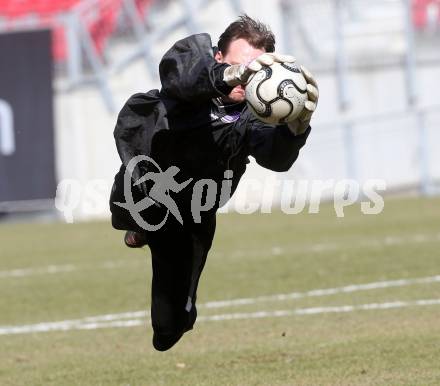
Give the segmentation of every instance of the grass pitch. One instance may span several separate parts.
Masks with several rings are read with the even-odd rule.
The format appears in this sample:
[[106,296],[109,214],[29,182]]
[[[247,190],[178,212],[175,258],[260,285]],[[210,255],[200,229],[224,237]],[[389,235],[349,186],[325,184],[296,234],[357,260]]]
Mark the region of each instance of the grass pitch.
[[[220,215],[216,237],[199,288],[199,304],[220,300],[230,301],[199,309],[200,321],[173,349],[164,353],[155,352],[151,345],[152,332],[148,319],[131,312],[149,309],[151,270],[148,249],[132,251],[122,245],[122,232],[113,231],[108,223],[72,224],[3,224],[0,228],[0,385],[108,386],[175,385],[440,385],[440,288],[440,266],[440,198],[429,199],[389,199],[380,215],[362,215],[358,204],[349,208],[344,218],[336,218],[332,205],[324,206],[319,214]],[[88,329],[75,329],[64,322],[64,330],[11,334],[11,327],[86,318],[113,313],[112,321],[137,321],[130,327],[105,327],[102,318]],[[247,298],[238,304],[232,300]],[[309,292],[318,289],[334,291]],[[118,314],[130,312],[124,317]]]

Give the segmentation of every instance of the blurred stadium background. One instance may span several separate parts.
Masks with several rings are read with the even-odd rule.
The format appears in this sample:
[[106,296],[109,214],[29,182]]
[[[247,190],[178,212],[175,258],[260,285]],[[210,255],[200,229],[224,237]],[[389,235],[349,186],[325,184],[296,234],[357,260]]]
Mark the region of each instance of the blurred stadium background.
[[[418,306],[439,303],[440,113],[440,0],[240,0],[0,0],[0,294],[0,384],[10,385],[134,385],[231,384],[248,385],[439,384],[438,309]],[[275,180],[385,180],[387,185],[386,197],[397,195],[401,198],[387,199],[383,215],[362,217],[358,207],[349,208],[345,220],[337,219],[331,206],[324,206],[321,214],[290,216],[281,214],[241,216],[233,213],[220,216],[219,231],[200,288],[201,313],[205,321],[235,319],[224,323],[202,324],[167,356],[155,356],[148,341],[152,333],[146,327],[150,270],[145,261],[146,251],[130,251],[122,246],[122,235],[109,228],[107,200],[114,175],[120,163],[113,141],[113,130],[118,111],[130,94],[160,87],[156,69],[162,54],[178,39],[191,33],[209,32],[215,43],[223,29],[243,11],[271,25],[276,35],[278,52],[292,53],[316,75],[322,96],[313,121],[313,132],[297,163],[289,172],[276,174],[251,164],[246,177],[269,181],[277,194]],[[77,181],[79,188],[59,189],[58,200],[65,203],[78,193],[73,219],[76,224],[59,224],[67,219],[55,208],[56,189],[60,182]],[[270,318],[275,308],[293,308],[308,317]],[[246,196],[253,201],[272,197],[249,189]],[[226,299],[228,305],[207,306],[209,301]],[[352,311],[383,308],[392,310],[348,313]],[[230,312],[226,318],[215,315]],[[127,326],[132,329],[106,329]],[[51,335],[37,332],[52,330]]]
[[[409,192],[425,195],[438,192],[440,175],[439,129],[440,113],[440,55],[439,44],[440,14],[438,1],[364,1],[296,0],[268,1],[260,4],[250,1],[207,1],[95,0],[84,1],[2,0],[0,4],[0,28],[3,45],[1,96],[1,161],[6,167],[2,169],[0,195],[0,212],[11,213],[52,209],[56,182],[71,178],[81,183],[81,200],[74,215],[76,219],[108,215],[106,197],[119,162],[112,136],[117,113],[130,94],[159,87],[156,68],[162,55],[174,41],[188,34],[206,31],[211,34],[214,44],[227,24],[243,11],[270,24],[278,37],[277,51],[292,53],[316,74],[321,88],[320,106],[314,117],[314,131],[307,148],[294,169],[275,178],[328,179],[348,178],[363,181],[370,178],[386,180],[388,191]],[[29,50],[36,32],[46,28],[51,30],[52,88],[48,89],[49,79],[39,76],[41,70],[48,77],[47,39],[41,38],[38,60]],[[20,152],[20,141],[39,144],[44,161],[30,162],[30,152]],[[252,165],[247,176],[267,177],[271,173]],[[93,182],[96,202],[87,204],[87,183]],[[23,186],[20,177],[26,174],[41,182]],[[25,69],[30,60],[36,63]]]

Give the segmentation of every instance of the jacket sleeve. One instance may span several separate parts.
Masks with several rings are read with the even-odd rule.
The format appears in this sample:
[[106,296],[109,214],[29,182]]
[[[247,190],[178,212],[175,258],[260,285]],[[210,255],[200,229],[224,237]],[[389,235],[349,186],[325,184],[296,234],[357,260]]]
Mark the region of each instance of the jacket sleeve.
[[286,125],[272,126],[253,119],[250,122],[251,124],[248,130],[248,154],[254,157],[259,165],[271,170],[278,172],[284,172],[289,170],[298,157],[300,149],[305,145],[308,136],[311,130],[310,126],[302,135],[294,135]]
[[[139,93],[131,96],[120,111],[114,131],[114,136],[117,149],[122,162],[125,168],[134,157],[141,155],[151,156],[153,139],[159,132],[168,130],[168,126],[166,118],[166,110],[158,95],[158,90],[152,90],[147,93]],[[132,180],[138,180],[149,167],[144,162],[139,162],[136,166],[132,173]],[[139,187],[144,190],[144,183]]]
[[211,40],[209,35],[205,33],[190,36],[175,43],[173,47],[165,54],[160,63],[159,68],[160,78],[162,86],[161,93],[168,97],[191,102],[195,102],[214,98],[229,94],[232,88],[223,81],[223,73],[228,64],[218,63],[214,58]]

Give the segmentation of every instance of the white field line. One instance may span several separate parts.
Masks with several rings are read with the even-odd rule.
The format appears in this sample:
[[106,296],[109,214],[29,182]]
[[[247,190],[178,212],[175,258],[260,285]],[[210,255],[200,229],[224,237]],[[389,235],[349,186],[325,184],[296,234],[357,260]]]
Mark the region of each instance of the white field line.
[[440,299],[423,299],[425,300],[407,301],[398,301],[382,303],[374,303],[351,306],[350,305],[323,307],[301,308],[290,310],[262,311],[246,313],[235,313],[206,316],[201,316],[197,319],[202,322],[209,321],[216,321],[240,319],[249,319],[273,317],[311,315],[331,313],[343,313],[368,310],[382,310],[420,306],[440,305]]
[[[44,267],[26,268],[0,271],[0,279],[5,278],[19,278],[36,275],[52,274],[67,273],[80,270],[95,269],[117,269],[124,266],[133,265],[134,260],[129,260],[107,261],[95,266],[76,266],[72,264],[60,265],[51,265]],[[248,256],[266,256],[270,257],[290,252],[302,253],[319,252],[326,252],[346,248],[349,241],[341,243],[318,243],[302,247],[292,245],[283,247],[279,246],[274,246],[267,250],[238,250],[230,254],[226,254],[220,251],[213,251],[209,256],[216,257],[221,257],[228,256],[238,258]],[[351,240],[358,245],[369,247],[375,247],[399,245],[411,243],[423,243],[436,241],[440,241],[440,233],[435,235],[417,234],[409,237],[393,236],[388,236],[382,239],[376,240]]]
[[26,268],[0,271],[0,278],[19,278],[38,275],[57,274],[62,273],[66,273],[83,270],[110,269],[115,269],[120,268],[126,266],[133,265],[134,260],[127,259],[126,261],[122,260],[118,261],[107,261],[95,266],[89,265],[79,266],[71,264],[59,265],[51,265],[43,267]]
[[32,268],[16,269],[4,271],[0,271],[0,278],[14,277],[16,278],[29,276],[34,275],[49,274],[53,274],[69,272],[76,271],[77,267],[71,264],[65,265],[51,265],[44,267]]
[[[296,292],[281,294],[268,295],[251,298],[241,298],[226,300],[205,302],[198,305],[199,310],[205,308],[210,309],[223,308],[244,305],[248,305],[265,302],[273,302],[313,297],[329,296],[337,294],[395,287],[400,287],[419,284],[426,284],[440,282],[440,275],[427,277],[408,279],[402,279],[374,282],[362,284],[352,284],[340,287],[321,289],[316,289],[304,292]],[[57,322],[45,322],[32,325],[35,331],[44,331],[59,330],[65,327],[72,330],[72,326],[87,328],[83,326],[92,326],[96,324],[102,324],[111,326],[113,322],[122,321],[125,319],[139,318],[144,319],[150,315],[148,311],[142,310],[130,312],[107,314]],[[10,326],[0,327],[0,336],[2,333],[2,329],[5,328],[16,333],[20,333],[23,328],[27,329],[28,326]]]
[[247,305],[262,302],[269,302],[280,301],[310,297],[317,297],[345,293],[351,293],[361,291],[387,288],[394,287],[400,287],[419,284],[427,284],[440,282],[440,275],[427,277],[408,279],[400,279],[394,280],[373,282],[364,284],[353,284],[341,287],[322,289],[317,289],[304,292],[296,292],[281,294],[268,295],[251,298],[242,298],[218,301],[211,301],[200,305],[200,308],[218,308],[242,305]]
[[[353,284],[341,287],[321,289],[317,289],[304,292],[295,292],[283,294],[268,295],[251,298],[242,298],[218,301],[212,301],[198,305],[199,309],[206,308],[211,309],[253,304],[264,302],[271,302],[312,297],[326,296],[343,293],[350,293],[362,291],[395,287],[400,287],[419,284],[426,284],[440,282],[440,275],[427,277],[410,279],[402,279],[386,281],[381,281],[362,284]],[[96,326],[111,327],[125,326],[126,323],[130,325],[139,325],[143,322],[133,322],[133,320],[141,321],[149,316],[149,312],[145,311],[128,312],[93,316],[80,319],[67,320],[56,322],[45,322],[32,325],[16,326],[8,326],[0,327],[0,335],[7,333],[14,334],[25,333],[31,328],[33,332],[58,331],[76,329],[92,329]],[[241,314],[228,314],[226,315],[242,315]],[[207,315],[205,318],[211,318]]]
[[258,249],[259,250],[238,250],[229,254],[218,252],[214,252],[214,255],[218,254],[221,257],[230,256],[238,258],[248,256],[266,256],[270,257],[274,255],[278,255],[289,252],[304,253],[313,253],[326,252],[344,249],[353,244],[364,247],[372,247],[395,246],[409,244],[416,244],[440,241],[440,233],[435,234],[415,234],[411,236],[387,236],[381,239],[373,239],[347,240],[342,242],[336,243],[329,242],[325,243],[314,243],[314,244],[301,247],[295,245],[279,246],[273,246],[270,251]]
[[6,326],[0,327],[0,336],[6,328],[12,334],[19,334],[28,332],[29,327],[32,327],[33,332],[61,331],[75,329],[87,329],[91,326],[92,330],[94,325],[100,325],[104,326],[109,325],[110,327],[118,324],[115,322],[124,322],[124,319],[136,318],[145,320],[150,314],[146,311],[137,311],[133,312],[130,312],[114,314],[108,314],[77,319],[54,322],[44,322],[31,325],[13,326]]
[[[358,311],[379,310],[383,310],[423,306],[427,306],[440,305],[440,299],[424,299],[413,301],[398,301],[382,303],[374,303],[358,305],[353,306],[349,305],[325,307],[300,308],[289,310],[262,311],[246,313],[233,313],[204,316],[198,318],[198,322],[223,321],[232,320],[270,318],[276,317],[297,316],[312,315],[332,313],[346,313]],[[50,323],[41,323],[33,325],[15,326],[9,326],[0,327],[0,335],[8,335],[56,331],[85,330],[91,330],[105,328],[127,327],[140,326],[146,324],[147,320],[143,318],[136,319],[105,321],[101,321],[78,323],[74,321],[65,321]]]

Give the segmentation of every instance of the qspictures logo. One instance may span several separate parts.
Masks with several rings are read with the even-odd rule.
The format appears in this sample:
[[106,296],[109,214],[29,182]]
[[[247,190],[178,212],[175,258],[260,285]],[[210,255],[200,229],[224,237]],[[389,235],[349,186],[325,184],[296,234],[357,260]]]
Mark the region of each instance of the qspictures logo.
[[[190,206],[192,218],[195,223],[201,223],[201,214],[212,209],[219,199],[220,212],[224,213],[232,211],[244,214],[251,214],[257,212],[270,213],[274,210],[280,210],[287,214],[296,214],[306,211],[311,214],[320,212],[321,202],[332,200],[336,217],[344,217],[344,208],[358,204],[362,213],[367,215],[380,214],[384,208],[384,200],[380,193],[386,190],[385,180],[371,179],[360,184],[357,180],[295,180],[287,179],[280,181],[275,177],[262,179],[246,178],[241,181],[233,200],[231,200],[233,170],[225,170],[223,181],[219,182],[212,179],[203,179],[197,180],[190,178],[180,183],[176,180],[181,170],[176,166],[171,166],[164,170],[152,158],[145,155],[140,155],[132,158],[126,167],[123,184],[125,202],[113,202],[126,210],[139,227],[148,231],[156,231],[165,224],[169,216],[172,216],[183,225],[183,219],[177,203],[179,195],[184,189],[192,189]],[[91,181],[83,188],[79,182],[72,180],[63,180],[58,186],[55,203],[58,210],[62,212],[67,222],[73,222],[73,213],[83,201],[87,203],[89,211],[95,209],[90,206],[91,201],[100,206],[110,194],[111,186],[106,186],[105,180]],[[153,206],[165,209],[163,217],[159,223],[150,224],[145,210]],[[135,203],[131,187],[141,185],[146,196]],[[135,180],[134,175],[140,162],[149,165],[146,173]],[[184,197],[189,197],[187,191]]]
[[[179,184],[175,178],[181,170],[176,166],[170,166],[166,170],[162,170],[158,164],[152,158],[145,155],[139,155],[131,159],[126,168],[124,176],[124,193],[125,203],[115,202],[113,203],[127,210],[137,225],[148,231],[154,231],[160,229],[165,223],[170,214],[183,225],[183,220],[177,204],[170,195],[170,192],[179,193],[195,180],[190,178]],[[192,187],[191,204],[191,212],[194,222],[201,223],[201,213],[208,210],[212,209],[216,203],[218,195],[217,183],[211,179],[202,179],[195,182]],[[154,167],[155,171],[149,171],[143,176],[133,183],[135,187],[148,181],[152,181],[152,185],[144,198],[135,203],[133,197],[131,188],[133,181],[133,172],[140,162],[150,164]],[[159,224],[149,224],[140,213],[153,205],[161,206],[166,209],[164,217]],[[225,179],[221,185],[220,198],[220,204],[224,203],[230,199],[232,185],[231,180],[233,175],[232,171],[227,170],[224,174]]]
[[[139,226],[148,231],[154,231],[161,228],[166,221],[170,213],[183,225],[183,220],[176,203],[169,194],[170,191],[178,193],[186,187],[192,181],[192,177],[180,184],[175,180],[175,176],[179,173],[180,169],[175,166],[170,166],[167,170],[163,171],[157,163],[150,157],[144,155],[140,155],[131,159],[125,170],[124,179],[124,191],[125,203],[115,202],[113,203],[128,210],[133,218]],[[131,188],[133,172],[140,162],[147,162],[155,167],[157,171],[149,171],[134,183],[135,186],[145,183],[152,180],[153,184],[145,198],[135,203],[133,199]],[[158,225],[153,225],[144,220],[140,213],[153,205],[161,205],[166,208],[166,212],[162,221]]]

